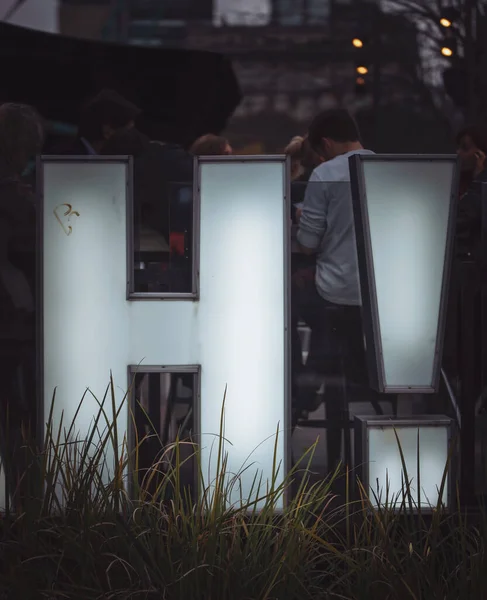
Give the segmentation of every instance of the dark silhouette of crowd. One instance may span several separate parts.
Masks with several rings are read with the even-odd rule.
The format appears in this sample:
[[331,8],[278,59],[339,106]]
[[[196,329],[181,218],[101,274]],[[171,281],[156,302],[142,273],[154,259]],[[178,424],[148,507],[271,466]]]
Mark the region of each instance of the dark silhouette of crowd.
[[23,460],[21,426],[35,429],[36,318],[36,225],[35,198],[31,187],[23,182],[22,175],[30,158],[41,151],[43,140],[43,124],[35,110],[28,106],[13,104],[3,104],[0,108],[0,375],[1,379],[0,426],[0,448],[2,459],[18,466],[18,471],[11,472],[11,490],[16,484],[17,474],[22,471]]

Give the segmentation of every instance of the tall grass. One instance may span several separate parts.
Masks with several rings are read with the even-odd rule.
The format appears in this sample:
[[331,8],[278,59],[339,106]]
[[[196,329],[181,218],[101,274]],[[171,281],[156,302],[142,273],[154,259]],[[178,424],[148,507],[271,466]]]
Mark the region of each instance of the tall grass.
[[[86,437],[80,438],[75,423],[55,423],[53,402],[42,450],[26,440],[25,449],[31,454],[27,469],[14,492],[12,508],[1,518],[0,559],[0,598],[92,600],[96,599],[253,600],[327,598],[380,600],[484,598],[487,584],[484,543],[487,519],[470,524],[462,514],[444,514],[441,506],[429,516],[411,510],[407,501],[400,510],[386,499],[376,508],[362,485],[359,501],[333,497],[334,484],[339,477],[346,477],[346,491],[351,488],[353,473],[337,472],[315,484],[311,468],[315,445],[300,459],[280,485],[276,459],[274,479],[262,495],[256,478],[254,492],[237,504],[227,502],[240,475],[229,476],[223,434],[224,412],[217,447],[217,470],[210,485],[194,498],[180,476],[187,460],[193,460],[201,474],[200,449],[190,440],[178,439],[168,447],[160,447],[151,469],[140,474],[140,449],[145,440],[136,438],[133,450],[117,428],[118,411],[112,382]],[[276,509],[284,493],[291,497],[283,512]],[[114,465],[107,471],[106,456],[114,456]]]

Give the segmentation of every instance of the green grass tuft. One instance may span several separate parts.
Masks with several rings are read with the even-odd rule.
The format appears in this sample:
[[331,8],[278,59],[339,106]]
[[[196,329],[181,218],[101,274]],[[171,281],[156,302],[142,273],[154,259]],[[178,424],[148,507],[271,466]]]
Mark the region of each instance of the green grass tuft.
[[[189,440],[178,439],[168,447],[161,447],[152,468],[139,477],[139,451],[144,440],[135,438],[135,448],[129,452],[126,436],[119,436],[116,418],[119,412],[112,380],[84,440],[77,435],[76,418],[68,425],[53,422],[55,397],[48,422],[44,447],[38,450],[26,438],[25,449],[29,454],[28,467],[12,494],[13,502],[0,521],[0,597],[9,599],[90,600],[303,600],[308,599],[393,600],[435,600],[482,599],[487,592],[487,573],[485,556],[486,518],[471,523],[460,513],[445,513],[440,503],[430,515],[414,510],[417,499],[412,497],[405,471],[405,491],[399,505],[387,495],[376,509],[366,489],[358,483],[360,494],[358,502],[349,498],[353,474],[339,469],[325,480],[313,483],[311,464],[316,445],[301,458],[280,485],[277,475],[280,465],[274,459],[274,477],[262,495],[257,477],[251,497],[231,506],[228,500],[240,477],[227,474],[223,409],[218,442],[217,470],[211,483],[195,500],[181,482],[181,473],[186,461],[193,460],[201,474],[200,450]],[[334,485],[340,476],[345,478],[345,499],[333,497]],[[285,494],[290,498],[283,512],[276,509]],[[108,471],[106,463],[107,455],[115,457]]]

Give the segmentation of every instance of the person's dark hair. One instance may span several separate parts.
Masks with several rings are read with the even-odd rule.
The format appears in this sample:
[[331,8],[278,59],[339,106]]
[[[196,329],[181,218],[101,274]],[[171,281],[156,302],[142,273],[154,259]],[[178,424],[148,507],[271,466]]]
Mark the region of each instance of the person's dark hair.
[[150,146],[150,139],[145,135],[135,128],[123,130],[117,132],[104,143],[99,154],[113,156],[122,155],[138,157],[146,153]]
[[328,138],[339,143],[354,142],[359,141],[360,136],[357,123],[348,111],[344,109],[334,109],[324,111],[317,115],[313,120],[309,128],[308,139],[313,149],[319,148],[322,138]]
[[41,151],[44,138],[44,130],[42,121],[36,110],[28,105],[10,103],[0,104],[0,177],[19,177],[26,167],[30,159]]
[[208,134],[197,139],[190,148],[190,153],[196,156],[217,156],[225,154],[226,149],[228,145],[228,140],[224,137]]
[[461,130],[458,133],[456,137],[456,144],[459,145],[461,141],[465,136],[469,136],[477,147],[483,152],[487,154],[487,124],[472,124],[466,126]]
[[308,136],[306,136],[303,141],[302,148],[302,152],[303,156],[301,161],[304,168],[311,171],[321,164],[323,160],[319,155],[312,147],[309,140]]
[[139,116],[141,112],[139,108],[115,91],[106,89],[102,91],[93,98],[83,107],[80,120],[78,132],[80,136],[85,138],[91,142],[97,141],[103,139],[103,126],[109,126],[116,130],[124,127]]

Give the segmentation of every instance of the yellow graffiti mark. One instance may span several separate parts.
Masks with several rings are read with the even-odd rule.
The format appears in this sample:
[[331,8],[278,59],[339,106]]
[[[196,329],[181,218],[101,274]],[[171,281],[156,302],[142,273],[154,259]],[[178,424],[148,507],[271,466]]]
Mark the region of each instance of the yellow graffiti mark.
[[73,216],[78,217],[80,216],[80,212],[74,211],[71,204],[66,203],[60,205],[55,208],[53,212],[55,217],[61,226],[63,230],[67,236],[71,235],[72,231],[72,226],[68,224]]

